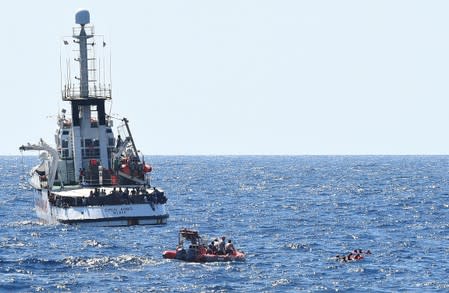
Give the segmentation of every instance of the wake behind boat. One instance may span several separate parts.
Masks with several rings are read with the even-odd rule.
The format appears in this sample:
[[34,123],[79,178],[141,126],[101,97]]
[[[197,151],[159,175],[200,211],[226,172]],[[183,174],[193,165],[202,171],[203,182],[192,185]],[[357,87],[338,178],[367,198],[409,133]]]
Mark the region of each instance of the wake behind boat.
[[[39,164],[30,171],[30,183],[36,192],[34,198],[37,217],[48,223],[86,223],[103,226],[119,226],[144,224],[165,224],[169,216],[166,209],[166,197],[162,189],[151,186],[149,174],[153,168],[145,162],[143,157],[137,149],[126,118],[120,119],[121,124],[117,129],[119,134],[116,138],[113,132],[113,118],[105,113],[105,102],[111,100],[111,86],[106,84],[105,73],[101,70],[106,62],[97,57],[96,51],[101,50],[106,44],[101,36],[95,36],[93,26],[89,26],[91,16],[87,10],[81,10],[75,14],[75,22],[81,26],[73,28],[73,33],[69,40],[64,39],[65,47],[72,47],[69,52],[74,55],[67,59],[66,83],[62,91],[62,100],[71,103],[71,115],[64,108],[58,116],[58,126],[55,137],[56,148],[52,147],[41,139],[37,144],[29,144],[19,147],[23,151],[33,150],[41,151]],[[74,76],[70,67],[71,62],[75,62],[79,75]]]

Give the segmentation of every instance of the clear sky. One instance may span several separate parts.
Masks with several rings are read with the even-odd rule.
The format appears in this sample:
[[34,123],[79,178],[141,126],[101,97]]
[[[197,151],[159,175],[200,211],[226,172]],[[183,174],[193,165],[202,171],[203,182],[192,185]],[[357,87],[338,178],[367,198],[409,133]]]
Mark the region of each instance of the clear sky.
[[2,30],[0,78],[3,140],[0,146],[0,154],[17,155],[20,144],[37,141],[41,137],[53,145],[57,110],[69,107],[61,101],[59,56],[62,36],[71,36],[75,12],[80,8],[89,9],[96,33],[105,35],[111,48],[112,62],[113,112],[128,117],[138,147],[145,155],[286,154],[298,155],[325,154],[449,154],[449,1],[374,0],[308,1],[239,1],[148,1],[69,1],[53,0],[31,1],[17,0],[3,2],[0,22]]

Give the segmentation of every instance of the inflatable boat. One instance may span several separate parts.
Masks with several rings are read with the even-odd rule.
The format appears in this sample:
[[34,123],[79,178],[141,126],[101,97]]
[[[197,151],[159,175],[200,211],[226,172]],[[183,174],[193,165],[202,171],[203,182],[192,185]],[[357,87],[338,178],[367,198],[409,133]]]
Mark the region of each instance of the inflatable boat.
[[[179,232],[179,241],[176,250],[167,250],[163,252],[163,257],[167,259],[176,259],[191,262],[217,262],[240,261],[245,261],[245,253],[240,250],[234,249],[222,252],[216,251],[209,246],[207,246],[207,242],[199,235],[198,231],[187,229],[181,229]],[[188,248],[184,248],[185,242],[188,242]]]

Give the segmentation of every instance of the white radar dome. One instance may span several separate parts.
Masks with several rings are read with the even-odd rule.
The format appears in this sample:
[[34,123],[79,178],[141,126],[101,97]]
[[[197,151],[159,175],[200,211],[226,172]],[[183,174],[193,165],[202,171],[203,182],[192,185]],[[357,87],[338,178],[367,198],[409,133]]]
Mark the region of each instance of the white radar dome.
[[75,16],[75,20],[76,24],[85,25],[90,23],[90,14],[88,10],[79,10],[76,14]]

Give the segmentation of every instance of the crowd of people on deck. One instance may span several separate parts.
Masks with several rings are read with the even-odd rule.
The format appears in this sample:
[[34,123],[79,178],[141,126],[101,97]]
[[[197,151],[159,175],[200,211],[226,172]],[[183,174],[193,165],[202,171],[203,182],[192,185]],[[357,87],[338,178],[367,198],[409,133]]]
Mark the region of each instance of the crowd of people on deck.
[[153,193],[149,194],[145,187],[136,188],[138,187],[131,188],[125,187],[123,190],[120,186],[119,188],[113,187],[113,189],[107,194],[105,189],[96,188],[90,191],[89,197],[91,198],[110,196],[120,198],[122,202],[127,204],[140,202],[139,198],[142,196],[143,202],[148,202],[153,204],[160,203],[165,203],[166,199],[162,192],[160,192],[156,189]]
[[[127,186],[123,191],[121,187],[120,186],[118,190],[115,186],[110,192],[109,195],[127,195],[125,196],[133,195],[131,196],[138,195],[147,195],[149,194],[146,188],[142,186],[142,187],[138,188],[136,187],[129,189]],[[90,191],[90,197],[102,196],[106,196],[106,189],[94,188],[95,189]]]
[[69,196],[49,195],[49,201],[59,207],[81,206],[94,205],[113,205],[124,204],[143,203],[147,203],[151,205],[153,209],[155,204],[162,204],[166,203],[167,199],[162,190],[154,189],[152,193],[149,193],[145,187],[133,187],[117,188],[115,187],[108,192],[104,189],[98,188],[91,189],[88,197],[83,197],[78,199],[75,197]]

